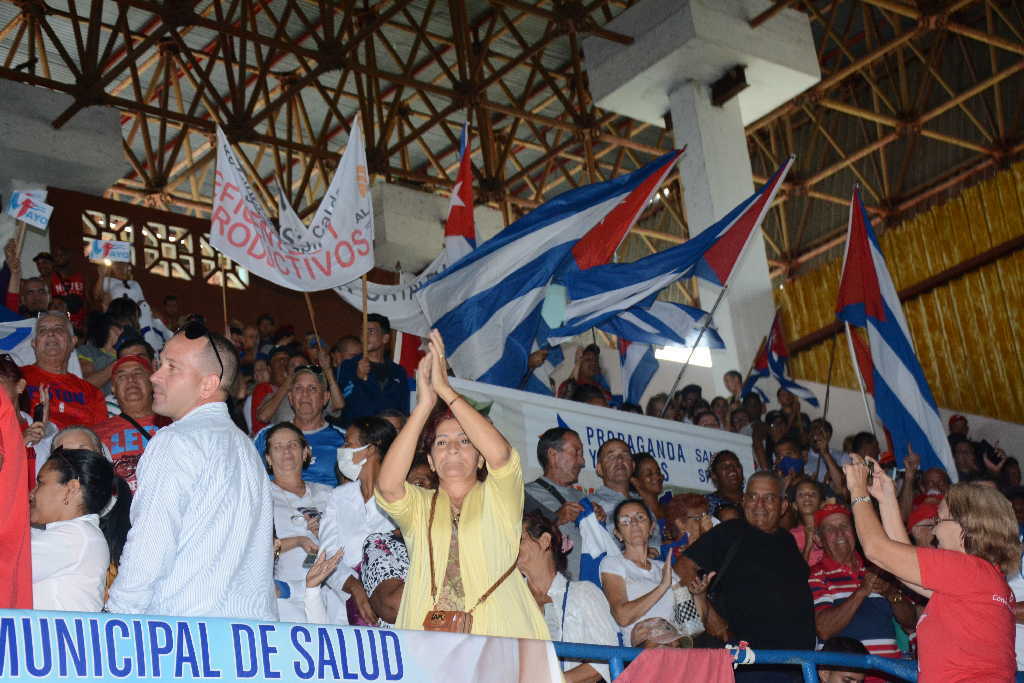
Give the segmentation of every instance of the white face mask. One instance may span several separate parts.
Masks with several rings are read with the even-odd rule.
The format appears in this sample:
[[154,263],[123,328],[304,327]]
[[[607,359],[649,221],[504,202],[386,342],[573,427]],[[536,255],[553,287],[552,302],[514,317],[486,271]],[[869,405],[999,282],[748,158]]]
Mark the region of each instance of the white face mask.
[[365,458],[359,463],[354,463],[354,455],[359,452],[364,450],[370,446],[366,445],[356,448],[342,447],[337,450],[337,466],[342,475],[353,481],[357,479],[362,469],[366,462]]

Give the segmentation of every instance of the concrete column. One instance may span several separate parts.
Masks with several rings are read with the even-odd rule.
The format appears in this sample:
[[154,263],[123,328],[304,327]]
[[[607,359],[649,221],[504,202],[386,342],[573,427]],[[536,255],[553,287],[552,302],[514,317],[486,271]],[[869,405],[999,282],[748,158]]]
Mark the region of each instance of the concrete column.
[[[772,4],[767,0],[642,0],[609,22],[606,28],[635,38],[628,47],[595,36],[585,39],[583,46],[591,90],[598,107],[656,125],[663,125],[665,113],[671,112],[676,146],[689,146],[681,162],[686,211],[691,235],[701,232],[754,191],[744,127],[820,81],[820,72],[808,16],[788,8],[754,29],[748,22]],[[728,349],[712,354],[715,393],[724,393],[723,373],[733,368],[745,373],[772,318],[773,302],[763,238],[759,232],[751,241],[732,276],[728,292],[714,318]],[[710,86],[736,66],[743,66],[747,87],[720,106],[710,104]],[[710,311],[720,288],[701,285],[701,306]]]
[[[733,99],[718,108],[711,104],[709,86],[690,80],[669,93],[675,143],[677,147],[687,146],[687,151],[680,162],[684,188],[684,200],[691,237],[698,234],[723,216],[754,191],[751,166],[738,99]],[[727,293],[715,314],[715,323],[726,345],[726,349],[711,352],[716,394],[726,393],[722,377],[727,370],[736,369],[744,374],[752,361],[761,338],[770,326],[774,308],[768,265],[762,233],[758,230],[752,237],[731,277]],[[700,281],[700,307],[710,310],[722,288]]]

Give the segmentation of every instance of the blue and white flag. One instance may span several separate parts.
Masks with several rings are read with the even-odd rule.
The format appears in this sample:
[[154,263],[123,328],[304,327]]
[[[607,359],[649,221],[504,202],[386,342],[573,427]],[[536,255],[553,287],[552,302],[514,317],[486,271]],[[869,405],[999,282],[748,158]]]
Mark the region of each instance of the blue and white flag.
[[659,364],[655,356],[654,347],[649,344],[628,341],[620,336],[618,343],[621,372],[621,376],[625,402],[641,405],[642,398],[651,380],[657,371]]
[[700,277],[720,286],[724,286],[750,237],[761,224],[792,163],[790,158],[764,185],[720,220],[686,242],[631,263],[608,264],[568,271],[557,279],[565,285],[570,301],[566,307],[565,322],[551,332],[550,339],[555,340],[571,337],[592,327],[596,327],[625,310],[651,305],[661,290],[675,281],[692,276]]
[[[590,581],[599,587],[602,586],[600,575],[600,564],[606,556],[621,556],[622,552],[618,542],[598,519],[594,510],[593,505],[589,499],[583,498],[578,503],[584,508],[575,521],[580,531],[581,542],[580,555],[580,580]],[[611,515],[612,511],[608,510],[606,514]]]
[[[555,392],[552,386],[551,377],[555,369],[564,362],[564,353],[561,346],[554,346],[547,349],[547,355],[543,363],[538,367],[532,370],[526,377],[521,389],[530,392],[554,397]],[[542,347],[535,341],[533,345],[533,351],[537,351]]]
[[912,344],[908,326],[899,298],[857,188],[851,201],[849,225],[837,306],[837,318],[850,325],[866,329],[869,341],[873,392],[877,414],[890,436],[897,464],[902,462],[910,447],[921,457],[921,470],[942,466],[953,481],[957,481],[957,472],[936,403]]
[[[518,387],[526,371],[526,361],[538,332],[542,303],[548,286],[555,274],[565,269],[567,259],[577,263],[609,257],[680,156],[676,150],[627,175],[608,181],[571,190],[540,206],[426,283],[415,295],[430,324],[439,330],[444,339],[450,362],[458,376],[507,387]],[[588,249],[576,250],[586,236]]]

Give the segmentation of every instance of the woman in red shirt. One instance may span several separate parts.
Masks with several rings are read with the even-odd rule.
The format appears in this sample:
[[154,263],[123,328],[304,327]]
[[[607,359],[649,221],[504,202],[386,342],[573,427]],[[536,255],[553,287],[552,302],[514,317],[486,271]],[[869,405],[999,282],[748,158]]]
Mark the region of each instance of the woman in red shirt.
[[[918,621],[919,669],[921,683],[964,681],[1013,681],[1015,673],[1013,596],[1004,577],[1019,568],[1020,554],[1017,523],[1011,503],[996,489],[975,484],[954,484],[941,502],[935,532],[938,549],[913,546],[902,523],[895,488],[876,461],[853,456],[853,462],[843,466],[852,500],[856,529],[866,557],[879,567],[891,573],[930,601]],[[881,523],[870,500],[872,496],[878,501]],[[870,467],[873,481],[868,485]]]

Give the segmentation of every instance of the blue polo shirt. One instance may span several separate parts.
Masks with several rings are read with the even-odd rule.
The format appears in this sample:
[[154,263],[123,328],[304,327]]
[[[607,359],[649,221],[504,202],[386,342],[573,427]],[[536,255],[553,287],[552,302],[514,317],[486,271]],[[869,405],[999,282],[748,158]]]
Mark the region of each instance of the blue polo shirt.
[[[312,450],[312,459],[310,464],[303,472],[303,480],[327,485],[333,487],[338,485],[335,469],[337,457],[337,450],[345,443],[345,434],[344,430],[328,423],[321,429],[314,431],[304,431],[303,433]],[[272,425],[261,430],[254,439],[255,447],[262,457],[266,460],[266,434]]]

